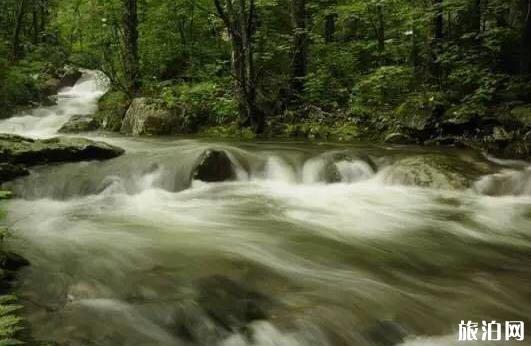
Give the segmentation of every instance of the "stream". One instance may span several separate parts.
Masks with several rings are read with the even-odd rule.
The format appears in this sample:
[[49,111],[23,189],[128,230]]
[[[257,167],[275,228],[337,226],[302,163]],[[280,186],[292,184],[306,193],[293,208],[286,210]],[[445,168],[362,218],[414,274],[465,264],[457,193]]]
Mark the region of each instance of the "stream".
[[[7,222],[13,234],[8,244],[33,264],[22,271],[16,293],[24,307],[23,316],[30,322],[32,337],[64,345],[317,346],[463,345],[457,340],[460,321],[524,321],[531,330],[531,168],[527,163],[499,160],[465,149],[285,141],[237,141],[190,138],[133,138],[103,132],[83,135],[122,147],[127,154],[109,161],[76,163],[34,168],[31,175],[6,184],[18,198],[9,201]],[[87,71],[78,84],[59,93],[56,106],[42,107],[0,122],[0,131],[34,137],[51,137],[74,114],[92,114],[105,90],[94,72]],[[451,162],[459,162],[470,187],[448,189],[448,176],[430,170],[431,187],[414,185],[406,163],[397,169],[396,162],[424,155],[435,155]],[[198,159],[207,148],[226,151],[237,168],[237,180],[212,184],[189,180]],[[362,159],[335,162],[340,181],[326,184],[321,177],[331,154],[346,152],[358,157],[370,157],[377,170]],[[527,329],[525,341],[474,342],[478,345],[531,345]]]

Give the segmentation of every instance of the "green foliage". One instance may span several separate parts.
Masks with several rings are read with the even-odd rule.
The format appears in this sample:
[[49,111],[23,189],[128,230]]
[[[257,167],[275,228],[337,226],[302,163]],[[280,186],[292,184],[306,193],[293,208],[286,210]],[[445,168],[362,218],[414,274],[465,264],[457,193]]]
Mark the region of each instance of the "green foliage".
[[190,128],[196,128],[207,125],[214,126],[227,124],[233,122],[237,119],[238,113],[237,106],[231,93],[227,93],[228,88],[224,85],[213,82],[203,82],[192,84],[180,84],[170,87],[163,88],[161,94],[162,99],[166,107],[171,108],[182,108],[184,112],[185,121]]
[[0,345],[5,346],[20,345],[25,344],[17,339],[17,334],[23,329],[22,324],[22,319],[15,314],[23,307],[16,304],[16,297],[12,296],[0,296]]
[[352,99],[353,104],[369,107],[373,107],[386,110],[392,109],[401,103],[405,97],[412,89],[413,76],[411,68],[403,66],[384,66],[377,69],[372,73],[361,79],[354,87]]

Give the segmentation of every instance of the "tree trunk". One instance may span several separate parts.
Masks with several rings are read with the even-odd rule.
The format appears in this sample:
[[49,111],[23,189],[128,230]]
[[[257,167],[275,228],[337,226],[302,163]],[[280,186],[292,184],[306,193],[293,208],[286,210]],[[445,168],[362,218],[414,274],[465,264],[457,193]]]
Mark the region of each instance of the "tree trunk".
[[531,0],[521,0],[523,13],[524,15],[524,20],[521,37],[521,42],[520,65],[520,74],[529,74],[531,71]]
[[298,104],[304,92],[306,75],[307,73],[307,63],[308,55],[307,48],[308,44],[307,39],[307,32],[306,23],[307,19],[306,6],[306,0],[292,0],[292,20],[294,37],[293,58],[291,76],[291,88],[293,96],[293,102]]
[[232,68],[235,81],[235,88],[240,116],[240,126],[251,126],[255,132],[260,133],[264,130],[265,122],[265,114],[259,108],[257,104],[257,85],[255,68],[254,63],[254,38],[256,30],[256,9],[255,0],[240,0],[235,4],[230,0],[226,0],[226,10],[220,0],[214,0],[215,5],[219,16],[222,19],[231,39],[232,47]]
[[138,33],[138,25],[137,2],[136,0],[123,0],[124,10],[123,20],[124,42],[125,50],[124,54],[125,60],[125,75],[128,93],[133,97],[138,93],[140,87],[139,72],[138,41],[139,34]]
[[432,24],[433,28],[433,36],[431,42],[431,64],[430,68],[432,77],[440,82],[442,77],[442,69],[440,64],[438,60],[438,57],[442,49],[441,49],[444,38],[444,14],[442,4],[443,6],[443,0],[433,0],[432,5],[435,13]]
[[379,3],[376,8],[377,10],[377,23],[378,21],[377,31],[378,47],[380,52],[384,52],[385,50],[385,25],[384,20],[383,5]]
[[12,61],[16,61],[19,57],[20,51],[20,35],[22,27],[25,11],[25,0],[20,0],[19,5],[17,8],[16,17],[15,27],[14,29],[11,47],[12,51],[11,52],[11,57]]
[[335,39],[336,26],[336,22],[337,14],[335,13],[329,13],[325,18],[325,24],[324,33],[325,43],[330,43],[334,41]]

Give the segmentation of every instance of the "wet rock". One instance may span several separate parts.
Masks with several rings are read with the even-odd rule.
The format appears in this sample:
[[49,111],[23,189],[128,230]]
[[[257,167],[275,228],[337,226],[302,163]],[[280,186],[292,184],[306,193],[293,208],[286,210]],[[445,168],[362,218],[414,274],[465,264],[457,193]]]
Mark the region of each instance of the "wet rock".
[[24,167],[20,165],[15,165],[8,163],[0,163],[0,183],[7,181],[12,180],[16,178],[24,176],[29,175],[29,171]]
[[408,333],[407,333],[405,329],[398,324],[394,322],[390,321],[378,321],[375,325],[368,329],[365,333],[366,337],[372,344],[382,346],[393,346],[398,345],[403,343]]
[[531,168],[528,168],[521,171],[511,170],[504,170],[495,174],[485,176],[478,180],[474,185],[474,190],[481,194],[492,196],[506,196],[510,195],[515,196],[531,195]]
[[76,68],[75,68],[71,66],[66,66],[60,74],[60,81],[59,86],[58,84],[59,89],[67,87],[71,87],[75,85],[78,80],[82,77],[82,72]]
[[5,134],[0,134],[0,161],[16,165],[31,166],[50,163],[63,162],[75,162],[93,160],[102,160],[114,158],[123,154],[125,150],[102,142],[98,142],[82,138],[73,138],[59,137],[41,140],[36,140],[15,135]]
[[[375,162],[368,155],[364,154],[354,153],[347,151],[340,151],[342,152],[337,152],[326,154],[322,157],[325,161],[324,168],[322,174],[322,180],[327,183],[337,183],[342,181],[345,174],[342,174],[343,164],[351,164],[358,162],[365,165],[359,167],[361,178],[364,178],[377,172],[378,168]],[[346,170],[348,168],[344,166]]]
[[381,178],[384,182],[395,185],[406,185],[444,189],[466,189],[469,185],[469,181],[462,171],[466,170],[468,166],[465,162],[461,162],[457,159],[435,154],[414,156],[401,159],[385,169],[382,173]]
[[92,116],[88,115],[73,115],[68,122],[67,122],[60,128],[59,133],[74,133],[94,131],[99,128],[99,124]]
[[50,77],[44,81],[40,86],[40,92],[41,96],[45,98],[55,94],[60,90],[61,81],[59,78],[55,77]]
[[121,127],[120,132],[134,136],[147,135],[166,135],[178,132],[181,124],[181,118],[175,111],[164,108],[149,98],[135,98],[132,102],[127,111]]
[[385,137],[384,142],[390,144],[410,144],[415,143],[415,140],[413,139],[409,136],[402,133],[396,132],[390,134]]
[[531,104],[520,106],[519,106],[512,109],[511,112],[511,117],[521,125],[527,127],[531,127]]
[[206,182],[217,182],[228,181],[236,179],[236,172],[233,164],[227,153],[225,151],[217,150],[207,150],[200,157],[192,173],[192,180],[198,180]]
[[233,280],[223,276],[211,276],[198,281],[197,287],[199,292],[198,303],[201,308],[220,326],[229,331],[236,331],[254,321],[267,319],[269,316],[268,311],[272,304],[272,300],[260,293],[251,289],[244,284]]
[[0,255],[0,267],[7,270],[14,271],[18,270],[23,267],[28,266],[31,264],[28,260],[21,256],[11,252],[5,252]]
[[123,91],[110,90],[99,99],[98,104],[98,110],[93,117],[97,122],[100,128],[109,131],[120,131],[124,117],[130,104],[130,101],[127,95]]

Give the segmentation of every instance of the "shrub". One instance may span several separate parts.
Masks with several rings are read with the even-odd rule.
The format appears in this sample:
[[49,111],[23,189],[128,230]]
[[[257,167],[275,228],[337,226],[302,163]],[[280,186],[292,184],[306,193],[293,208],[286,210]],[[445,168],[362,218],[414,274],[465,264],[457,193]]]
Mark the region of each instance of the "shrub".
[[199,127],[207,125],[221,125],[228,124],[236,120],[238,116],[238,112],[237,105],[232,94],[227,92],[231,88],[225,88],[221,85],[215,82],[203,82],[192,84],[180,84],[173,86],[163,88],[161,95],[164,105],[169,108],[183,107],[185,111],[185,121],[191,129],[196,129]]
[[386,110],[391,110],[401,103],[405,97],[412,89],[413,75],[411,68],[402,66],[384,66],[377,69],[372,73],[366,76],[357,83],[353,89],[352,104],[358,106],[376,108]]

